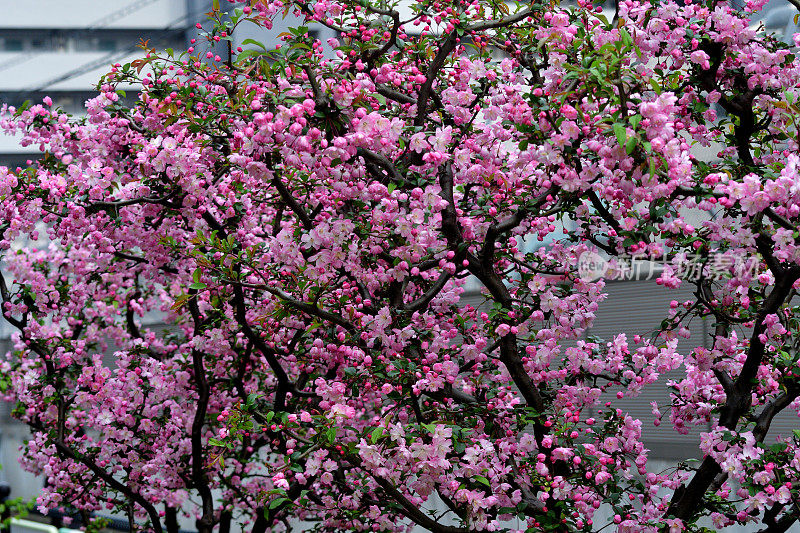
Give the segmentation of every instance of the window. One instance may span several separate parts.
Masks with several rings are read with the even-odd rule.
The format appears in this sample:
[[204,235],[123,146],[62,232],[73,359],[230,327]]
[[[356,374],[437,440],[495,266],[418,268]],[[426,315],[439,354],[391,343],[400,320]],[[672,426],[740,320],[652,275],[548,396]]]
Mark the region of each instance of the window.
[[98,39],[97,46],[98,51],[110,52],[117,50],[117,44],[115,40],[106,38],[104,39]]
[[21,51],[23,50],[23,42],[21,39],[13,38],[7,38],[3,40],[3,49],[10,52]]

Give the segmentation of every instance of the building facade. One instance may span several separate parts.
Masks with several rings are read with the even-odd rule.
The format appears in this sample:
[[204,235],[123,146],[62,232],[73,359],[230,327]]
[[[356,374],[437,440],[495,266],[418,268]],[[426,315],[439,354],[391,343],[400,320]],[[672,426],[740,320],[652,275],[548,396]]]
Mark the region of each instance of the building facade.
[[[194,25],[211,4],[206,0],[77,0],[66,2],[58,0],[32,0],[24,2],[9,2],[4,5],[0,25],[0,102],[16,106],[27,100],[38,103],[46,95],[51,97],[55,106],[73,114],[80,114],[86,100],[94,95],[93,87],[112,63],[125,63],[139,56],[138,45],[142,39],[149,41],[150,47],[184,49],[197,30]],[[37,147],[20,147],[17,138],[2,136],[0,140],[0,164],[10,165],[21,164],[37,155]]]

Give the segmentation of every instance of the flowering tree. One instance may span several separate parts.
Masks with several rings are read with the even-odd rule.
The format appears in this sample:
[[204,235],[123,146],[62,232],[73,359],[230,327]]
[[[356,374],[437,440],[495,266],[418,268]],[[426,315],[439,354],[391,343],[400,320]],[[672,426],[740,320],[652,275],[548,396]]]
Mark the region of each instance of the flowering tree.
[[[568,8],[536,3],[512,8],[500,1],[428,0],[414,4],[408,21],[384,2],[274,1],[234,5],[226,18],[216,6],[208,41],[228,44],[228,56],[148,51],[144,59],[111,69],[82,119],[67,116],[50,103],[5,111],[2,126],[45,152],[32,169],[0,169],[0,248],[4,252],[3,315],[16,329],[14,351],[2,361],[2,387],[34,434],[24,450],[23,466],[47,478],[40,506],[122,511],[145,530],[176,532],[181,513],[193,514],[199,532],[228,532],[237,521],[262,532],[290,519],[316,523],[321,530],[403,530],[414,524],[441,533],[502,529],[515,516],[530,530],[589,531],[597,508],[607,506],[618,531],[688,530],[750,522],[782,532],[799,518],[800,438],[768,432],[777,412],[800,409],[797,288],[800,277],[800,183],[797,130],[800,64],[787,46],[748,27],[748,17],[718,2],[621,2],[613,22],[589,4]],[[607,259],[637,254],[667,263],[659,282],[666,290],[691,282],[696,297],[674,305],[658,331],[589,342],[584,337],[603,298],[603,281],[582,275],[582,256]],[[703,425],[701,462],[658,473],[649,468],[639,422],[612,401],[665,383],[658,376],[677,368],[686,374],[673,388],[669,432]],[[299,27],[276,49],[232,50],[230,34],[246,20],[270,29],[272,18],[290,12],[340,33],[324,44]],[[699,316],[714,322],[713,348],[678,352],[677,340]],[[480,287],[487,304],[476,309],[460,301],[469,279]],[[695,159],[693,144],[723,146],[715,166]],[[127,106],[115,87],[122,82],[142,85],[139,100]],[[687,282],[679,276],[688,256],[701,259],[700,275]],[[447,514],[426,513],[436,500]],[[47,244],[20,248],[27,237]],[[552,243],[530,251],[535,238]]]

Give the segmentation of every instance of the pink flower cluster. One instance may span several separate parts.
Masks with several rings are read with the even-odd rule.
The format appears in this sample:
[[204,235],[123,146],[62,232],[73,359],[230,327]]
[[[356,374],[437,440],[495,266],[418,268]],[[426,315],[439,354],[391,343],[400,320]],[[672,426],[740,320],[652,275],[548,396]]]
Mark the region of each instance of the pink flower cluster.
[[[608,510],[617,531],[682,531],[708,516],[719,526],[758,521],[788,524],[800,484],[799,437],[769,432],[775,415],[799,410],[798,309],[791,303],[800,285],[800,182],[797,129],[800,63],[784,45],[751,29],[745,16],[715,1],[619,2],[619,20],[612,24],[587,1],[566,9],[534,5],[511,12],[479,0],[416,2],[410,22],[384,3],[273,1],[232,3],[229,17],[216,8],[204,40],[223,43],[245,19],[269,29],[283,11],[339,32],[327,45],[301,29],[284,34],[278,50],[231,50],[226,60],[193,49],[181,55],[150,51],[139,62],[114,66],[79,119],[44,104],[1,111],[0,128],[44,152],[32,168],[0,169],[0,232],[2,316],[16,329],[13,351],[2,359],[0,389],[33,432],[21,464],[48,480],[39,502],[43,510],[68,505],[87,511],[126,510],[147,530],[177,532],[179,514],[194,517],[199,532],[227,531],[235,520],[254,531],[278,530],[288,518],[314,522],[323,530],[404,531],[414,524],[435,532],[500,531],[514,518],[527,530],[591,531]],[[587,253],[664,261],[659,291],[694,284],[693,297],[664,309],[664,321],[643,332],[623,325],[607,339],[590,336],[605,297],[605,281],[581,276],[578,258]],[[655,470],[638,420],[617,401],[670,386],[669,422],[658,430],[681,435],[703,425],[700,466]],[[729,269],[681,280],[679,267],[688,257],[758,258],[755,270]],[[139,99],[127,106],[115,88],[122,82],[141,85]],[[708,340],[689,337],[691,320],[713,324]],[[717,162],[701,161],[693,146],[721,146]],[[445,515],[426,512],[439,501]]]

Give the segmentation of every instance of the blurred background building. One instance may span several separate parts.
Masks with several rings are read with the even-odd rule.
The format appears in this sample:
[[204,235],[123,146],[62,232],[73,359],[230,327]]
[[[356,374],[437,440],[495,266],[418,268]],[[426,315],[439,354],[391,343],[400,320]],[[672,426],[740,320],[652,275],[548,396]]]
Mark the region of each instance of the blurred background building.
[[[47,94],[53,99],[54,105],[71,113],[80,114],[86,100],[94,95],[93,87],[112,63],[126,63],[139,55],[137,45],[142,39],[149,40],[152,47],[184,49],[197,30],[194,25],[211,6],[209,0],[71,0],[31,0],[23,2],[5,2],[0,20],[0,102],[17,105],[27,100],[38,103]],[[0,137],[0,163],[7,166],[24,163],[28,159],[35,158],[38,151],[36,146],[21,147],[15,137]]]

